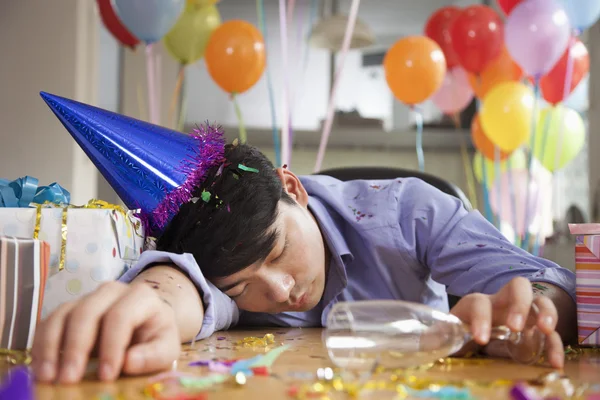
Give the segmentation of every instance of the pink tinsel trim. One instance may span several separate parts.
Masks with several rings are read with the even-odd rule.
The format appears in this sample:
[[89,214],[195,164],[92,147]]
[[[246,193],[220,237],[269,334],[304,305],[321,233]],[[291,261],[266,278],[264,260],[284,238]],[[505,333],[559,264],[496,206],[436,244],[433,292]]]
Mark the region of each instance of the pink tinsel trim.
[[189,147],[189,155],[187,159],[182,160],[180,167],[181,171],[188,175],[184,184],[178,187],[166,195],[156,209],[149,213],[142,213],[141,218],[148,229],[148,233],[156,234],[163,230],[182,205],[190,201],[193,196],[193,192],[206,179],[206,175],[209,170],[225,161],[224,152],[225,140],[223,136],[223,131],[221,126],[212,126],[207,123],[194,129],[190,136],[196,140],[197,145]]

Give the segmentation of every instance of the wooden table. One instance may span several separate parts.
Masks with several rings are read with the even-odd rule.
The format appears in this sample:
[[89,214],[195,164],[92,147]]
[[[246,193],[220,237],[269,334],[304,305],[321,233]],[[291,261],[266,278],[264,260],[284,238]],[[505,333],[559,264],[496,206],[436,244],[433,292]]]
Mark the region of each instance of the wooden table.
[[[216,358],[230,359],[249,358],[269,350],[262,347],[242,347],[235,344],[240,339],[251,336],[261,337],[267,333],[274,333],[277,344],[284,343],[292,346],[278,358],[272,368],[273,376],[259,376],[249,377],[247,383],[241,387],[230,381],[209,389],[207,398],[212,399],[274,400],[289,398],[288,392],[290,387],[303,388],[317,382],[316,377],[309,379],[307,373],[315,374],[319,368],[332,367],[321,341],[321,329],[274,329],[220,332],[208,339],[197,343],[192,347],[186,347],[178,363],[177,371],[186,371],[201,375],[207,374],[207,367],[190,367],[186,364],[192,361]],[[405,372],[414,381],[422,379],[431,383],[453,381],[463,383],[468,379],[473,385],[471,389],[474,396],[484,399],[507,399],[512,382],[498,382],[498,380],[524,380],[534,379],[551,372],[550,368],[539,366],[522,366],[505,360],[472,359],[468,360],[451,359],[445,364],[439,364],[425,370]],[[111,384],[100,383],[94,380],[93,373],[79,385],[65,386],[38,385],[36,389],[37,398],[45,400],[136,399],[144,399],[143,389],[149,385],[150,377],[122,378]],[[548,386],[558,394],[564,393],[563,387],[571,382],[577,387],[585,382],[592,385],[600,383],[600,351],[587,353],[567,362],[563,373],[571,379],[562,379]],[[392,392],[373,391],[369,393],[362,393],[361,398],[403,398]],[[393,377],[388,373],[382,373],[371,379],[391,384]],[[490,388],[482,387],[481,383],[495,381],[496,385]],[[348,396],[335,393],[329,398],[348,398]],[[396,372],[396,377],[401,380],[404,373]]]

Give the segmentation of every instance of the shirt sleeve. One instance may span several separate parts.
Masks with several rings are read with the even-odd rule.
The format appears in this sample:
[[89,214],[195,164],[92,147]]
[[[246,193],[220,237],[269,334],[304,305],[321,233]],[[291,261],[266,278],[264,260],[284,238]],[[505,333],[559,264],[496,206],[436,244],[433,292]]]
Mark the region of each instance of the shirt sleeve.
[[448,293],[459,296],[477,292],[487,294],[495,293],[512,279],[519,276],[526,278],[533,282],[545,282],[559,287],[565,291],[575,300],[575,273],[543,258],[536,257],[512,244],[491,224],[477,211],[468,212],[463,206],[461,201],[418,179],[407,179],[402,181],[397,198],[399,202],[400,229],[405,238],[412,243],[412,253],[422,265],[429,268],[432,278],[439,283],[446,285]]
[[204,339],[212,335],[215,331],[226,330],[237,324],[239,317],[239,311],[234,301],[223,293],[211,283],[206,280],[194,258],[191,254],[177,254],[151,250],[143,253],[137,263],[118,280],[127,283],[131,282],[139,273],[152,264],[158,263],[173,264],[182,271],[187,274],[196,287],[202,298],[205,309],[203,323],[200,331],[196,337],[196,340]]

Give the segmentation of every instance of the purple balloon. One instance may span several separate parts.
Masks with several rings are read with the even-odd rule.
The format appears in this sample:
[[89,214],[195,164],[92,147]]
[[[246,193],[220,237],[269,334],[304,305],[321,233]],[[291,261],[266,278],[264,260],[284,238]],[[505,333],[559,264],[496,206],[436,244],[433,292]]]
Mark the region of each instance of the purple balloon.
[[513,59],[519,64],[528,75],[538,78],[550,71],[561,57],[567,48],[571,33],[571,27],[565,10],[554,0],[529,0],[524,1],[514,8],[506,20],[505,29],[505,40],[506,46]]

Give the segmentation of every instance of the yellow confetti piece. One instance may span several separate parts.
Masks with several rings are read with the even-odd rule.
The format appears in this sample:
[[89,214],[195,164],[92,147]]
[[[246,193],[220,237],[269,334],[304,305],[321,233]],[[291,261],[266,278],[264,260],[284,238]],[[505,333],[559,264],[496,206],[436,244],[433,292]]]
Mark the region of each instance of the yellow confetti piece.
[[266,347],[275,343],[275,338],[272,333],[268,333],[262,338],[252,336],[250,337],[246,337],[242,339],[237,341],[235,344],[239,346],[250,347]]

